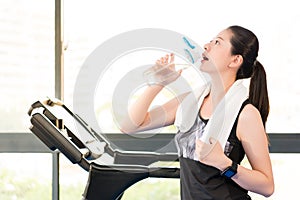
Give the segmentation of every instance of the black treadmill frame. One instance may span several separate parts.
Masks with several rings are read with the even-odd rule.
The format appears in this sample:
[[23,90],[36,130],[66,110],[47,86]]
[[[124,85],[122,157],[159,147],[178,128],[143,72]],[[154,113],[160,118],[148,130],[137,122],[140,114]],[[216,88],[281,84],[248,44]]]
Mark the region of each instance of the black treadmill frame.
[[[125,190],[135,183],[148,177],[163,178],[180,178],[180,169],[176,167],[158,167],[148,166],[158,161],[177,161],[177,152],[172,152],[168,153],[158,152],[134,151],[126,151],[118,149],[113,149],[109,141],[103,134],[97,133],[82,119],[67,108],[63,103],[56,99],[47,99],[33,103],[28,113],[31,118],[31,125],[30,129],[50,150],[54,151],[58,150],[66,156],[73,164],[77,164],[90,173],[85,190],[83,194],[83,199],[90,200],[102,199],[105,200],[121,199]],[[84,140],[71,130],[68,124],[64,124],[63,116],[59,116],[57,109],[68,114],[71,118],[75,120],[77,124],[83,128]],[[112,156],[114,160],[114,164],[100,164],[96,162],[104,153]]]

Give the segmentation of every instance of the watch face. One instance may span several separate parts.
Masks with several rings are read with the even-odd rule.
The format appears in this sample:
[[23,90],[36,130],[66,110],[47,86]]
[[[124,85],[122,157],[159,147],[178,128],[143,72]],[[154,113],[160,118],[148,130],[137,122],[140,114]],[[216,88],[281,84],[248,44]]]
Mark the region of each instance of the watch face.
[[230,178],[236,174],[235,172],[229,169],[230,170],[226,170],[226,173],[225,171],[223,175],[229,178]]

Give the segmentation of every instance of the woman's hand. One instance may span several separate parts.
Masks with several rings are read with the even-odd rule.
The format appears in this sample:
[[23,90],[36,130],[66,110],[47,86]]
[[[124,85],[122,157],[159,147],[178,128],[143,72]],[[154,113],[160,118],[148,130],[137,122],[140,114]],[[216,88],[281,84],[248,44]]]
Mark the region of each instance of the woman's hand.
[[157,60],[155,66],[154,66],[150,69],[151,71],[153,77],[154,75],[155,82],[164,85],[166,85],[176,80],[181,74],[182,70],[176,71],[174,61],[175,57],[173,53],[169,54],[171,55],[168,54],[165,56]]
[[201,163],[215,167],[221,170],[221,171],[225,169],[226,167],[230,166],[232,161],[224,154],[223,150],[219,141],[211,137],[209,141],[210,143],[208,144],[198,139],[196,141],[196,149],[195,151],[198,158]]

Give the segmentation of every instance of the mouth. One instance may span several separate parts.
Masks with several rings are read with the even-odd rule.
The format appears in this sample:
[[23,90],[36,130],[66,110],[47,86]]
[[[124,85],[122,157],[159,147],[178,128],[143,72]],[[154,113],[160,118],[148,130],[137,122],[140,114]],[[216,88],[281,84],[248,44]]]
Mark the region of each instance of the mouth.
[[202,57],[202,61],[208,61],[209,59],[203,52]]

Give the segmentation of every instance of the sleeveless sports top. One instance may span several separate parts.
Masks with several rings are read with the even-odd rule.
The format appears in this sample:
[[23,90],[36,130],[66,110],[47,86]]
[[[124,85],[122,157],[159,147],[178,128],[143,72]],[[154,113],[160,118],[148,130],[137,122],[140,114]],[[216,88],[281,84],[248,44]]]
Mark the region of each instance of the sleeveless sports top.
[[[180,180],[181,190],[180,192],[182,200],[235,200],[252,199],[247,195],[248,191],[242,188],[230,179],[221,176],[219,169],[204,164],[198,161],[197,157],[195,155],[195,140],[201,136],[208,121],[203,119],[198,115],[192,128],[187,132],[178,132],[175,137],[175,142],[178,150],[180,165]],[[240,164],[244,157],[245,153],[241,143],[236,136],[236,131],[238,119],[241,111],[249,102],[246,100],[241,107],[232,129],[228,140],[225,147],[224,153],[232,160]]]

